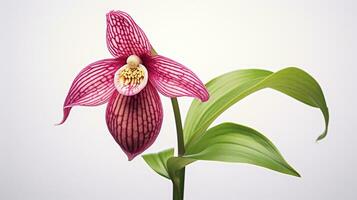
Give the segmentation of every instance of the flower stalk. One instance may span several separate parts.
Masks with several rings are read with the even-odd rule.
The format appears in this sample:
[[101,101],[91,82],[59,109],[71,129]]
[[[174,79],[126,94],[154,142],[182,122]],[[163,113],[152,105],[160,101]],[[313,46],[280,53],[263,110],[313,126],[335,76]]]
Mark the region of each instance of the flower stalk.
[[[178,156],[182,156],[185,152],[184,139],[182,124],[179,106],[177,99],[178,98],[171,98],[171,101],[174,113],[175,121],[176,126],[177,138]],[[185,174],[185,168],[184,168],[177,172],[178,176],[178,185],[176,185],[173,180],[173,200],[183,200],[184,198],[184,194]]]

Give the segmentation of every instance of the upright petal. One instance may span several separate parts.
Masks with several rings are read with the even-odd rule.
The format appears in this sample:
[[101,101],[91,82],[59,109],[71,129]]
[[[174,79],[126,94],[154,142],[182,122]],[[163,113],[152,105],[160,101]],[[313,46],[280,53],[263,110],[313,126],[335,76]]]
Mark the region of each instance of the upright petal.
[[186,67],[179,63],[163,56],[158,55],[150,58],[145,63],[149,69],[149,78],[150,82],[154,85],[157,90],[164,95],[169,97],[173,97],[188,96],[197,98],[204,102],[208,100],[209,96],[208,92],[206,88],[199,78],[190,70]]
[[140,56],[144,54],[149,54],[152,48],[150,43],[148,39],[143,31],[127,13],[120,11],[112,11],[107,14],[107,31],[106,35],[107,45],[110,52],[114,57],[119,57],[123,56],[136,55]]
[[59,124],[64,123],[68,116],[72,107],[77,105],[84,106],[95,106],[100,105],[108,101],[114,90],[115,90],[113,77],[115,73],[118,68],[125,64],[125,59],[105,59],[93,63],[84,68],[77,76],[72,83],[64,103],[63,114],[64,115],[62,120]]
[[149,83],[139,94],[132,96],[125,96],[118,93],[119,92],[114,92],[108,103],[106,113],[106,120],[108,128],[113,137],[127,155],[129,160],[131,160],[137,155],[141,153],[149,147],[154,142],[158,135],[160,130],[163,118],[162,104],[159,96],[155,88]]

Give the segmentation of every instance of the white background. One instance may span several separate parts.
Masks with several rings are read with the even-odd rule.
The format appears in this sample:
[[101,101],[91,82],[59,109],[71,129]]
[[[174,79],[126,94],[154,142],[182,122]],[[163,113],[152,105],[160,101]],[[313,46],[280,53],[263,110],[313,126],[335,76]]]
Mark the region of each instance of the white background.
[[[301,67],[316,78],[324,90],[331,116],[329,133],[326,139],[316,144],[315,139],[324,130],[323,118],[319,110],[307,106],[275,91],[266,90],[253,94],[227,111],[215,122],[232,121],[250,126],[262,132],[274,142],[289,163],[301,173],[301,179],[251,165],[210,162],[198,162],[188,167],[186,177],[186,199],[248,199],[291,200],[342,199],[349,200],[356,199],[357,160],[356,155],[356,91],[357,14],[356,1],[309,0],[303,1],[175,1],[114,1],[2,1],[0,10],[1,34],[0,40],[1,72],[0,189],[0,199],[8,200],[21,199],[32,200],[75,199],[171,199],[171,183],[151,171],[140,156],[130,163],[107,131],[104,118],[105,106],[74,108],[66,123],[61,126],[53,126],[62,118],[62,105],[72,80],[85,65],[97,60],[111,57],[105,44],[105,14],[111,10],[121,10],[129,12],[146,33],[152,44],[160,54],[174,59],[188,66],[205,82],[222,73],[245,68],[262,68],[274,71],[290,66]],[[173,116],[169,99],[162,97],[165,117],[159,139],[145,152],[156,152],[176,145]],[[191,98],[179,98],[184,116],[189,106]]]

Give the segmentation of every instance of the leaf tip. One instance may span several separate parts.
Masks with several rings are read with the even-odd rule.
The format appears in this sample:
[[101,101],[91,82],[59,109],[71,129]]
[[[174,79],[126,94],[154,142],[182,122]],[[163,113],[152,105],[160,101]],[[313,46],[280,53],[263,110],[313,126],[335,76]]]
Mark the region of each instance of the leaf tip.
[[293,176],[301,178],[301,176],[295,169],[291,168],[290,170],[291,170],[288,174]]
[[288,165],[287,167],[289,171],[288,170],[287,174],[297,177],[301,178],[301,174],[300,176],[299,172],[296,171],[292,166]]
[[296,170],[295,172],[295,176],[301,178],[301,176]]
[[327,133],[327,129],[323,132],[324,133],[320,135],[316,140],[316,142],[318,142],[326,137]]

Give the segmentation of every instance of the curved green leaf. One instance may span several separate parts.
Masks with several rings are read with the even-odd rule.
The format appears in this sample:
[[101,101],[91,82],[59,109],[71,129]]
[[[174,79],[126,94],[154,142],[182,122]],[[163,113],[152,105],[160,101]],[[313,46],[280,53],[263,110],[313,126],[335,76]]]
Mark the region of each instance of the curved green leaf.
[[197,160],[205,160],[230,162],[247,163],[263,167],[283,173],[295,176],[300,176],[284,159],[272,142],[260,133],[253,129],[240,125],[232,123],[223,123],[208,130],[196,143],[186,150],[186,154],[182,157],[173,157],[168,160],[168,167],[170,176],[175,177],[176,171]]
[[174,156],[174,149],[172,148],[156,153],[148,154],[142,156],[146,163],[156,172],[160,175],[166,178],[170,179],[168,171],[167,162],[168,159]]
[[210,94],[210,98],[209,101],[202,103],[198,100],[194,100],[189,109],[185,122],[184,131],[186,149],[195,141],[200,138],[215,119],[223,112],[231,106],[248,95],[265,88],[271,88],[288,95],[304,103],[313,107],[320,108],[325,118],[325,131],[316,139],[319,140],[325,137],[328,129],[329,115],[328,110],[322,90],[316,80],[307,73],[300,69],[292,67],[286,68],[275,73],[269,71],[254,69],[234,71],[220,76],[207,83],[206,86]]

